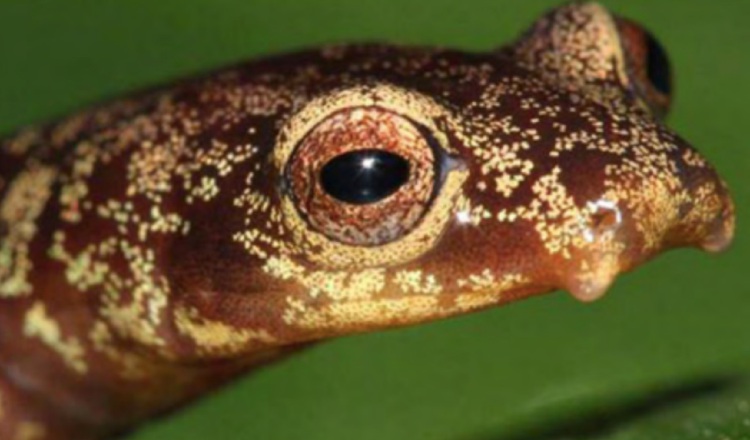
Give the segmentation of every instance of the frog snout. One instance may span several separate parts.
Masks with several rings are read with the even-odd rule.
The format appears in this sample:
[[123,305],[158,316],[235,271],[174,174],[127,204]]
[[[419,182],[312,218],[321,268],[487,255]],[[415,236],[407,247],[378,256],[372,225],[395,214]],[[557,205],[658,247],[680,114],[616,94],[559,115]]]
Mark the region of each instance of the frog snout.
[[720,252],[727,249],[733,240],[735,223],[734,204],[726,185],[711,166],[700,158],[690,159],[693,150],[678,146],[674,149],[689,158],[686,162],[674,158],[644,172],[645,167],[631,167],[626,164],[618,169],[618,179],[609,181],[605,191],[600,198],[589,201],[581,212],[576,244],[567,263],[562,265],[562,286],[581,301],[591,301],[601,297],[620,273],[630,270],[665,250],[680,247],[697,247],[709,252]]

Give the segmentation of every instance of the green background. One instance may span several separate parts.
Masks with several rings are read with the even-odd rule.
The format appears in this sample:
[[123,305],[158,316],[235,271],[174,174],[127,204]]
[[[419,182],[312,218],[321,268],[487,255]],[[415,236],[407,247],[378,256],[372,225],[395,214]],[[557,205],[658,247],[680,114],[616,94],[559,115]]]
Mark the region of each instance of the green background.
[[[620,279],[606,298],[592,305],[581,305],[567,295],[558,293],[470,316],[402,330],[346,338],[328,343],[260,372],[170,418],[150,424],[130,438],[136,440],[177,439],[426,439],[515,440],[536,438],[639,439],[695,438],[750,439],[750,388],[742,377],[750,363],[750,239],[745,229],[750,201],[750,146],[747,141],[750,56],[750,2],[737,0],[633,0],[604,2],[613,9],[648,25],[667,47],[676,70],[677,96],[670,124],[712,160],[729,183],[739,208],[738,237],[730,253],[716,257],[689,250],[673,252]],[[0,132],[59,115],[85,104],[131,90],[258,55],[327,42],[374,40],[452,46],[473,50],[488,49],[508,41],[556,2],[533,0],[323,0],[301,1],[244,0],[12,1],[0,1]]]

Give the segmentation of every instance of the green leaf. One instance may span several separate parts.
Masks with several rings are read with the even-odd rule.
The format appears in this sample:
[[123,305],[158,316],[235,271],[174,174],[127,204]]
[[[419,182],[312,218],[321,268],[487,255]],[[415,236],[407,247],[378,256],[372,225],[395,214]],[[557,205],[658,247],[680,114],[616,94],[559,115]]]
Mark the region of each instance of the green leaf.
[[516,434],[502,436],[488,435],[485,440],[655,440],[671,439],[692,440],[741,440],[750,438],[750,381],[736,377],[725,377],[664,389],[658,389],[616,402],[599,403],[597,407],[575,417],[557,421],[546,420],[542,425]]

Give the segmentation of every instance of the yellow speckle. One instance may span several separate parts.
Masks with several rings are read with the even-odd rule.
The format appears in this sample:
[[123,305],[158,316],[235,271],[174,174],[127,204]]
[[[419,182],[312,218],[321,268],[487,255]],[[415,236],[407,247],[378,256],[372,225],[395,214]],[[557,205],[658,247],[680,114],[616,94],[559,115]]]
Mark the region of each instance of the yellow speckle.
[[44,426],[36,422],[26,421],[21,421],[18,425],[14,440],[41,440],[45,438],[47,434],[47,431]]
[[84,360],[84,350],[79,340],[74,337],[64,337],[57,322],[52,319],[47,313],[45,305],[41,301],[36,301],[26,314],[25,318],[23,331],[25,336],[32,338],[37,338],[50,348],[59,354],[64,363],[78,373],[83,374],[87,372],[88,367]]
[[0,244],[0,297],[14,297],[31,294],[32,287],[28,280],[28,274],[31,270],[32,264],[29,254],[30,244],[37,232],[36,220],[43,210],[50,196],[50,190],[57,173],[54,168],[35,164],[30,164],[10,185],[7,193],[0,206],[0,224],[4,224],[7,229],[7,234]]
[[236,328],[222,322],[210,320],[200,316],[199,312],[192,308],[178,307],[175,312],[175,323],[179,331],[193,340],[199,353],[230,356],[243,352],[248,352],[254,347],[273,344],[276,340],[270,333],[262,329],[255,330],[246,328]]
[[404,293],[429,294],[437,294],[442,292],[443,288],[436,280],[434,275],[430,274],[425,274],[420,270],[415,270],[413,271],[400,271],[395,274],[394,281],[401,289]]

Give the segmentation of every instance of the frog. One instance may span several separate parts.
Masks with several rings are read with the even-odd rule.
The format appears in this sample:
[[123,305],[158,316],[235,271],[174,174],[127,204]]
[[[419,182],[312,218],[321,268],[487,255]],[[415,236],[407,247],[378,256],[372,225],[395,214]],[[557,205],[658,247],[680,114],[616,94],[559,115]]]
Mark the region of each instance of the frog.
[[409,326],[493,308],[561,289],[584,303],[601,299],[618,276],[675,247],[692,247],[715,253],[727,249],[734,235],[735,211],[728,187],[708,160],[664,123],[673,99],[673,76],[666,50],[646,28],[593,2],[575,2],[548,11],[514,42],[488,52],[370,43],[333,45],[256,59],[126,96],[52,122],[21,129],[0,143],[0,438],[107,439],[183,406],[245,374],[322,341],[342,336]]

